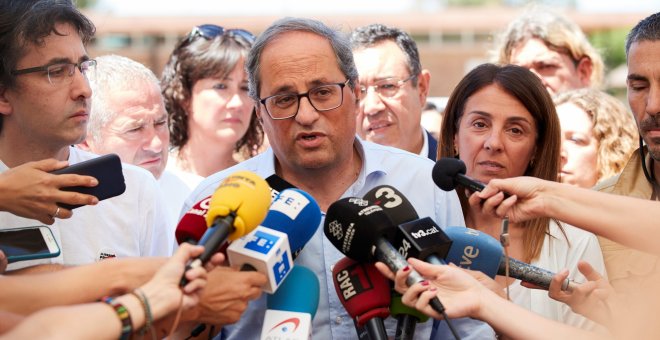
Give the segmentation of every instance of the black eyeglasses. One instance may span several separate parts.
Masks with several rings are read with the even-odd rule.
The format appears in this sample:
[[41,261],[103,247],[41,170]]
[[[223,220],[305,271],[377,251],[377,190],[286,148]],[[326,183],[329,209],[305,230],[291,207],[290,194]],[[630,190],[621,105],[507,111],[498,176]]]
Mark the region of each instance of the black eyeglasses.
[[45,72],[47,75],[49,83],[53,85],[62,85],[71,83],[76,69],[80,71],[83,76],[88,77],[90,71],[95,69],[97,62],[93,58],[76,63],[58,63],[35,67],[10,71],[13,76],[20,75],[39,72]]
[[220,26],[215,25],[211,24],[202,24],[204,25],[195,26],[192,30],[188,35],[186,41],[188,43],[192,42],[196,37],[201,37],[207,40],[210,40],[218,36],[226,34],[230,36],[236,36],[240,37],[248,42],[248,43],[253,44],[256,38],[253,34],[246,30],[242,29],[226,29]]
[[270,96],[259,100],[264,106],[270,117],[275,120],[281,120],[291,118],[297,115],[302,97],[307,97],[312,107],[316,110],[320,112],[332,110],[342,105],[343,101],[343,88],[348,84],[350,79],[347,79],[345,82],[322,85],[311,89],[305,93],[287,93]]

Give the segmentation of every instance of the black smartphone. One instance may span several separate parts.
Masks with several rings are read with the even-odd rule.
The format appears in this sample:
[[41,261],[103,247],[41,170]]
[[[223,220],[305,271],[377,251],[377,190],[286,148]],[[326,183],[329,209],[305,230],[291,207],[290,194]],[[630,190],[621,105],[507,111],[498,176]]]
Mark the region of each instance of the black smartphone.
[[45,258],[57,257],[60,253],[60,249],[51,230],[46,226],[35,226],[33,227],[17,228],[0,230],[0,248],[6,255],[9,263],[20,261]]
[[[120,158],[115,154],[107,154],[60,169],[50,172],[54,174],[74,174],[85,175],[95,177],[98,181],[98,185],[94,187],[75,186],[62,188],[62,190],[89,194],[97,197],[99,201],[120,195],[124,192],[126,188]],[[58,203],[59,206],[68,209],[74,209],[83,205],[71,205],[62,203]]]

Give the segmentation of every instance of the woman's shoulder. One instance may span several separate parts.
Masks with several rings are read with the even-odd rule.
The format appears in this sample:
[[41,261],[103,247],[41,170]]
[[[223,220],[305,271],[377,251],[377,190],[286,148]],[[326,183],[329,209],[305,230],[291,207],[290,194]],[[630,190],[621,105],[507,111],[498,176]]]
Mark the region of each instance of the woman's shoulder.
[[549,228],[549,233],[552,238],[567,241],[571,244],[580,243],[597,242],[597,238],[595,234],[584,230],[564,222],[559,221],[551,220]]

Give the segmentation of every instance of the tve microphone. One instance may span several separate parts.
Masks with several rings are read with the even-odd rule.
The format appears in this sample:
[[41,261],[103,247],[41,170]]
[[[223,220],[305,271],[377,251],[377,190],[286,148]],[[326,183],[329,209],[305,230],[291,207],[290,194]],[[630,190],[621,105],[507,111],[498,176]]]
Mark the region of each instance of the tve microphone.
[[390,285],[387,279],[377,270],[373,264],[360,264],[349,258],[345,257],[335,264],[332,272],[335,289],[340,301],[348,313],[354,319],[359,336],[361,327],[365,327],[371,340],[388,340],[383,320],[389,316],[390,294]]
[[[271,201],[269,186],[260,176],[248,171],[239,171],[225,178],[212,196],[209,205],[209,209],[206,215],[206,221],[209,228],[198,244],[204,246],[204,251],[200,256],[187,265],[187,269],[205,264],[218,249],[227,239],[234,240],[244,235],[256,227],[264,218]],[[180,285],[186,285],[185,273]]]
[[318,279],[312,271],[305,267],[296,264],[275,294],[267,295],[267,307],[262,328],[261,340],[278,339],[305,340],[310,339],[312,331],[312,321],[318,308],[320,288]]
[[[380,261],[387,265],[393,273],[409,265],[405,259],[392,245],[389,241],[396,234],[396,229],[387,215],[382,208],[376,205],[372,205],[365,199],[353,197],[347,197],[332,203],[328,209],[324,223],[324,232],[326,236],[335,247],[345,255],[359,262],[369,262]],[[420,274],[413,269],[405,282],[409,285],[424,281]],[[438,298],[433,298],[430,303],[432,307],[439,313],[444,313],[444,308]]]
[[299,189],[286,189],[278,194],[271,206],[265,219],[262,224],[250,233],[231,243],[227,249],[227,257],[231,265],[258,271],[266,275],[268,282],[263,288],[266,292],[271,293],[275,292],[292,267],[296,255],[313,236],[321,220],[321,212],[317,203],[310,195]]
[[459,184],[475,192],[481,191],[485,188],[484,184],[465,175],[466,169],[464,162],[459,159],[444,157],[437,161],[432,170],[432,178],[438,187],[445,191],[450,191],[455,189]]
[[198,202],[187,212],[183,215],[176,228],[175,234],[178,244],[185,242],[196,244],[208,229],[205,217],[209,208],[209,203],[211,199],[211,195]]
[[395,336],[395,340],[413,340],[416,324],[419,322],[425,322],[428,320],[428,316],[413,308],[407,306],[401,302],[402,296],[393,290],[390,305],[390,312],[391,316],[397,319],[397,327]]
[[382,185],[376,187],[367,193],[363,198],[381,207],[397,227],[398,232],[393,240],[392,244],[404,258],[412,257],[426,261],[433,264],[445,264],[444,259],[448,252],[451,245],[451,241],[442,230],[431,218],[427,217],[420,219],[411,203],[403,194],[393,187],[386,185]]
[[[489,235],[473,229],[462,227],[449,227],[444,230],[453,241],[452,246],[445,260],[463,268],[480,271],[493,278],[497,275],[505,275],[506,261],[501,244],[494,238]],[[555,274],[549,271],[520,261],[509,257],[509,275],[514,278],[526,282],[534,284],[547,290],[553,277]],[[567,278],[562,284],[561,289],[565,291],[571,291],[575,287],[575,283]]]

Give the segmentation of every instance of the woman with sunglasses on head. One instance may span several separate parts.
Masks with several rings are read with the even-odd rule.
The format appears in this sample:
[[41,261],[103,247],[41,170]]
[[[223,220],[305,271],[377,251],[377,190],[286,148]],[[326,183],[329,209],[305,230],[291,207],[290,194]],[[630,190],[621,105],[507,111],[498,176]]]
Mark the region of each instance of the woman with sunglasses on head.
[[171,55],[163,73],[161,81],[162,91],[169,117],[171,152],[167,168],[179,174],[193,189],[201,179],[235,164],[256,154],[263,141],[263,132],[260,124],[253,114],[253,104],[248,95],[247,75],[244,69],[244,60],[255,39],[251,33],[240,29],[225,29],[219,26],[206,24],[195,27],[189,34],[178,43]]

